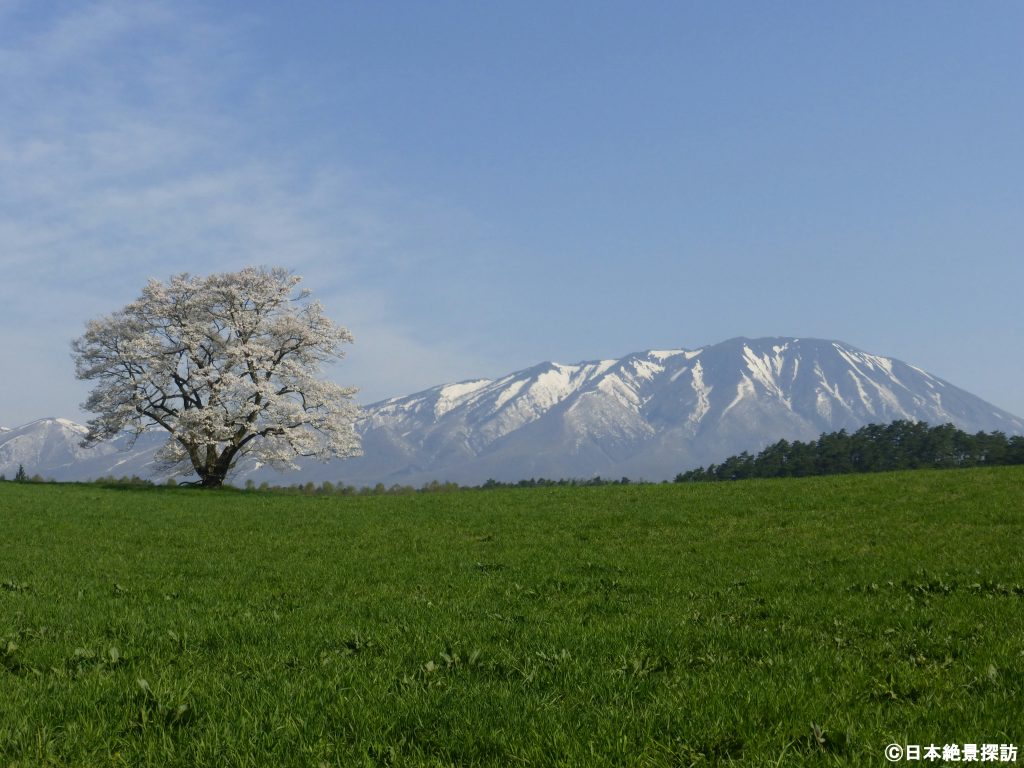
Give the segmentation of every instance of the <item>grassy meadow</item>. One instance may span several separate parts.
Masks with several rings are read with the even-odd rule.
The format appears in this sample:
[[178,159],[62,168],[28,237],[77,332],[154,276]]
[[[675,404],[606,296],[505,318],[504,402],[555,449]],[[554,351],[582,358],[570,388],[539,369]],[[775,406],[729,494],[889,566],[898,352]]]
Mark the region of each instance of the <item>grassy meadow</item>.
[[123,490],[84,485],[0,484],[0,766],[497,766],[884,765],[887,744],[1013,743],[1024,749],[1024,467],[705,484],[555,488],[364,497],[326,497],[160,488]]

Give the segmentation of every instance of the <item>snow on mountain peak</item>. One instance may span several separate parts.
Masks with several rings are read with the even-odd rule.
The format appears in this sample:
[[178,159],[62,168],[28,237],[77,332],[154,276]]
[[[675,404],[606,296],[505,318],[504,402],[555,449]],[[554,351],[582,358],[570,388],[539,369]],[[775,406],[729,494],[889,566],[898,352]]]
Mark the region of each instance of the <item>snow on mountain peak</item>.
[[687,354],[687,351],[682,349],[675,349],[671,350],[651,350],[647,352],[647,356],[652,357],[661,361],[673,357]]
[[88,428],[65,418],[55,418],[54,422],[61,426],[83,434],[88,432]]
[[473,394],[490,385],[492,381],[488,379],[478,379],[444,386],[440,388],[437,401],[434,410],[435,416],[439,418],[457,406],[464,400]]
[[540,373],[527,389],[531,402],[543,409],[549,408],[558,403],[574,390],[575,379],[583,366],[569,366],[552,362],[550,370]]
[[492,383],[491,379],[479,379],[443,386],[440,391],[440,396],[453,401],[458,400]]
[[[783,355],[783,351],[776,351],[774,357],[767,354],[757,355],[748,345],[744,344],[743,349],[743,354],[746,365],[754,380],[758,381],[766,390],[779,396],[784,397],[781,389],[775,377],[780,375],[786,359]],[[780,350],[777,345],[772,350]]]
[[53,426],[68,430],[83,435],[88,433],[88,428],[69,419],[57,417],[44,417],[33,421],[17,429],[21,430],[30,427],[49,427]]

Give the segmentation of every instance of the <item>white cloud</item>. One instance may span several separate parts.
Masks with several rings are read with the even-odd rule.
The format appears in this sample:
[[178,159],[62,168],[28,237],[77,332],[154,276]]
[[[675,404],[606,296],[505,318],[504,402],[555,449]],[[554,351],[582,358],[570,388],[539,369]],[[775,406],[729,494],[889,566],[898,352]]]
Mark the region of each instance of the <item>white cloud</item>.
[[[149,277],[234,269],[247,264],[284,265],[308,276],[307,283],[327,305],[344,304],[360,311],[336,319],[351,325],[360,342],[349,366],[338,371],[339,378],[370,393],[395,394],[447,380],[465,370],[476,357],[444,341],[419,338],[397,319],[396,295],[380,289],[379,273],[395,274],[426,232],[442,230],[449,211],[423,206],[370,184],[337,162],[303,162],[251,150],[246,104],[228,111],[218,104],[218,94],[237,85],[238,70],[232,67],[233,33],[186,15],[173,4],[111,2],[69,6],[69,13],[33,19],[32,28],[0,51],[6,99],[0,99],[0,327],[8,337],[17,329],[30,370],[0,401],[0,425],[40,417],[36,378],[47,376],[45,395],[55,401],[45,414],[69,413],[82,398],[68,358],[67,343],[91,316],[116,309],[131,300]],[[372,275],[377,289],[363,295],[359,279]]]

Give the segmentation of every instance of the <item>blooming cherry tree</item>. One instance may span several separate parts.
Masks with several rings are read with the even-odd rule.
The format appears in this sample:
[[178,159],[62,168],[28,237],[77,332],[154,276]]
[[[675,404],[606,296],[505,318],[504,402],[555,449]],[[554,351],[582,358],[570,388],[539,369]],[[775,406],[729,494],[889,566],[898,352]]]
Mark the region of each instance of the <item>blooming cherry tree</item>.
[[309,299],[309,291],[296,288],[301,279],[286,270],[249,267],[238,272],[199,277],[183,273],[165,282],[150,280],[138,299],[112,314],[89,322],[85,334],[72,343],[78,378],[98,382],[82,407],[98,415],[88,422],[87,445],[128,432],[135,436],[158,426],[170,434],[157,456],[170,467],[192,467],[204,487],[217,487],[244,456],[280,468],[293,467],[296,455],[326,459],[360,454],[354,423],[359,411],[351,399],[356,391],[318,377],[323,364],[343,357],[342,344],[353,341],[350,332],[327,318],[320,303]]

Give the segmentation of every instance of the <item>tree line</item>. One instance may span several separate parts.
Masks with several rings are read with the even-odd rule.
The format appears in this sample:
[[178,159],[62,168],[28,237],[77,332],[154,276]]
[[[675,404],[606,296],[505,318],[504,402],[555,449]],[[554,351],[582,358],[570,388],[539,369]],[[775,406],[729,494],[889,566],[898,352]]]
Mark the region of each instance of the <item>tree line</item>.
[[[876,472],[924,468],[948,468],[1024,464],[1024,436],[1009,437],[1001,432],[969,434],[950,424],[932,427],[923,422],[895,421],[887,425],[872,424],[850,433],[845,430],[825,434],[809,442],[781,440],[753,455],[745,451],[718,463],[676,474],[675,483]],[[464,486],[451,482],[430,481],[419,487],[396,484],[359,487],[341,482],[306,483],[282,486],[245,480],[244,490],[313,495],[364,496],[521,488],[582,487],[644,483],[624,477],[614,480],[597,476],[592,478],[533,478],[504,483],[491,478],[479,486]],[[136,477],[113,478],[108,476],[92,481],[102,485],[129,486],[154,486],[153,481]],[[15,480],[21,482],[45,482],[38,474],[31,477],[20,465]],[[165,480],[166,485],[177,486],[179,482],[172,478]]]
[[952,468],[1024,464],[1024,436],[1009,437],[1001,432],[968,434],[951,424],[932,427],[923,422],[899,420],[886,425],[871,424],[850,433],[845,430],[824,434],[809,442],[780,440],[754,455],[744,451],[721,462],[681,473],[675,477],[675,482],[692,482],[877,472],[924,468]]
[[[455,482],[431,480],[419,486],[397,483],[389,485],[380,482],[372,486],[357,486],[340,482],[324,481],[318,484],[310,481],[288,485],[279,485],[247,479],[241,488],[225,483],[223,487],[246,492],[271,492],[294,495],[369,496],[382,495],[399,495],[521,488],[588,487],[610,485],[627,485],[635,482],[626,477],[616,480],[596,476],[588,479],[577,478],[559,479],[533,478],[510,482],[505,482],[489,479],[482,484],[475,486],[461,485]],[[70,481],[79,484],[91,484],[106,487],[127,488],[144,488],[193,486],[197,483],[182,483],[172,477],[160,482],[134,475],[117,477],[111,474],[86,481]],[[54,484],[60,481],[44,478],[37,474],[30,477],[20,465],[14,482]],[[7,478],[0,473],[0,483],[5,482]]]

